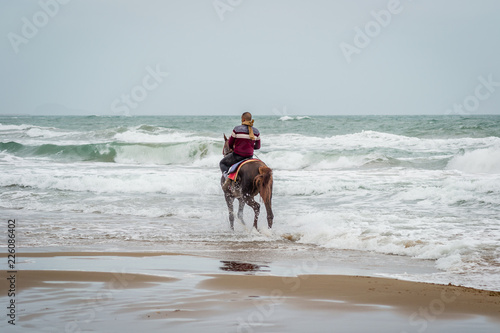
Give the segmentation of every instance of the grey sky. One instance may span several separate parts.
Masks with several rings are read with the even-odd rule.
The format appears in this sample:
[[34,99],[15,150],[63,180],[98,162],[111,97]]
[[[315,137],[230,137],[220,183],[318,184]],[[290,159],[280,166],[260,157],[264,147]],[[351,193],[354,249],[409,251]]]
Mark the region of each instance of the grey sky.
[[330,115],[387,114],[500,114],[500,2],[496,0],[412,0],[154,0],[0,0],[1,69],[0,84],[0,114],[24,113],[33,114],[97,114],[163,115],[196,114],[207,115],[234,114],[246,110],[262,116],[287,112],[292,115],[319,114]]

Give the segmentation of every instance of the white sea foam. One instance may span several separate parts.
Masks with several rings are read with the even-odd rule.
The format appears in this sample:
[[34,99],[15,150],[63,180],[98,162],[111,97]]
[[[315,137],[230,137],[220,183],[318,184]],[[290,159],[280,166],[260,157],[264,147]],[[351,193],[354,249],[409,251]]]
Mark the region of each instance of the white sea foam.
[[306,119],[311,119],[311,117],[307,116],[294,116],[296,117],[286,115],[279,118],[280,121],[301,120]]
[[483,149],[478,149],[466,152],[463,154],[453,157],[449,162],[447,166],[448,169],[453,169],[471,173],[500,173],[500,146]]
[[11,125],[1,124],[0,122],[0,131],[22,131],[33,127],[32,125],[28,125],[24,124],[20,125]]
[[114,135],[114,139],[120,142],[133,143],[184,143],[196,141],[207,142],[215,141],[213,138],[200,136],[193,133],[166,129],[160,129],[153,131],[147,131],[141,130],[141,126],[130,129],[124,132],[117,133]]
[[13,184],[22,187],[29,187],[44,190],[65,190],[73,192],[116,193],[161,193],[173,195],[184,194],[214,194],[219,192],[219,173],[212,171],[209,176],[196,170],[182,169],[169,169],[167,173],[160,169],[126,168],[120,168],[105,170],[88,170],[84,164],[74,165],[72,169],[51,169],[32,170],[29,174],[21,170],[16,170],[0,178],[0,186],[9,186]]
[[25,131],[25,133],[28,137],[33,138],[48,138],[46,139],[56,138],[73,134],[73,133],[64,132],[58,131],[56,131],[52,128],[48,128],[32,127]]
[[358,133],[342,135],[337,135],[330,137],[322,137],[306,136],[298,134],[290,134],[270,135],[266,137],[270,150],[293,147],[294,150],[318,150],[325,151],[339,149],[365,149],[384,148],[403,149],[413,151],[439,152],[440,151],[456,151],[460,149],[479,147],[500,146],[500,138],[496,137],[477,138],[437,139],[424,139],[371,131],[363,131]]
[[[212,243],[219,247],[239,242],[252,244],[271,243],[273,248],[295,246],[325,249],[324,253],[347,250],[393,255],[433,262],[440,274],[410,277],[416,280],[449,282],[500,290],[498,281],[500,225],[498,220],[500,203],[499,137],[454,137],[437,139],[358,130],[345,134],[312,131],[307,135],[292,130],[288,133],[262,135],[262,150],[255,153],[274,170],[273,200],[275,219],[272,234],[249,233],[238,224],[235,232],[229,232],[227,210],[220,185],[218,163],[221,159],[222,140],[216,132],[194,132],[187,121],[173,129],[155,125],[121,125],[122,118],[112,126],[107,124],[88,130],[61,129],[56,127],[32,125],[0,125],[1,144],[0,209],[11,209],[16,214],[24,214],[23,244],[30,246],[80,246],[112,241],[125,246],[134,241],[161,246],[168,242]],[[301,127],[316,120],[282,122],[274,119],[281,128]],[[265,226],[265,213],[263,204],[259,226]],[[251,221],[253,214],[247,206],[245,213],[247,221]],[[85,217],[91,217],[100,223],[89,223]]]
[[[471,270],[480,269],[482,246],[482,231],[480,227],[470,230],[460,218],[455,221],[440,221],[430,216],[425,219],[421,218],[413,223],[413,228],[401,219],[405,218],[397,214],[387,214],[381,210],[377,213],[362,210],[358,212],[313,212],[287,217],[289,222],[286,228],[293,230],[292,235],[298,242],[306,244],[314,244],[327,248],[367,251],[389,254],[401,255],[421,259],[435,260],[435,267],[443,272],[454,273],[465,273]],[[500,237],[500,231],[496,230],[496,237]],[[452,229],[447,228],[448,223]],[[497,283],[496,288],[500,288]]]

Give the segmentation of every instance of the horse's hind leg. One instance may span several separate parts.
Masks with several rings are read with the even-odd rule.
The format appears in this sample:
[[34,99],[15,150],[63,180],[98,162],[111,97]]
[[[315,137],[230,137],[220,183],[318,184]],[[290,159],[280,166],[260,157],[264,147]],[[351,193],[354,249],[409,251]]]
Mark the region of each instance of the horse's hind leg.
[[257,225],[260,209],[260,204],[254,200],[254,198],[250,196],[245,196],[244,199],[246,204],[253,208],[255,214],[253,227],[256,229],[257,229]]
[[265,204],[267,214],[268,228],[270,229],[272,228],[274,215],[272,211],[271,199],[268,203],[267,201]]
[[245,224],[243,216],[243,211],[245,203],[244,202],[242,198],[238,198],[239,204],[237,216],[240,221],[244,226]]
[[234,216],[233,207],[234,197],[228,194],[225,194],[225,196],[226,202],[228,207],[229,215],[230,226],[231,230],[234,230]]

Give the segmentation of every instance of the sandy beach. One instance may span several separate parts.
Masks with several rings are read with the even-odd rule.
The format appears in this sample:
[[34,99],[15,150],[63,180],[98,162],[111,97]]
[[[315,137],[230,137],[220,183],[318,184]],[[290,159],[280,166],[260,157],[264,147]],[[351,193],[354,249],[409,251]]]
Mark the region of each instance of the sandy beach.
[[3,332],[86,332],[130,332],[139,330],[177,332],[193,332],[201,329],[205,332],[360,332],[369,330],[379,332],[497,332],[500,327],[500,293],[457,286],[422,283],[368,276],[309,274],[291,276],[270,274],[270,268],[281,265],[279,261],[266,265],[256,262],[245,262],[166,252],[118,252],[114,253],[97,252],[24,253],[16,273],[2,272],[0,286],[1,300],[3,308],[9,306],[8,290],[12,287],[9,277],[15,276],[16,325],[11,325],[6,318],[0,323]]

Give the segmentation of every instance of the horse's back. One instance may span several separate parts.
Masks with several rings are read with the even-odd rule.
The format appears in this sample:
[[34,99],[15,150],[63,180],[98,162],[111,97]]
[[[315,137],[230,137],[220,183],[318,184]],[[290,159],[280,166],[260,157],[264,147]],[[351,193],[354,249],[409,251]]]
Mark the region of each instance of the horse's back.
[[249,163],[244,164],[241,168],[238,175],[238,180],[240,183],[244,193],[251,193],[252,195],[256,195],[259,189],[255,185],[254,179],[260,174],[259,168],[266,166],[266,164],[260,160],[256,160]]
[[251,177],[252,179],[259,174],[259,168],[263,166],[266,166],[266,164],[260,160],[254,160],[249,163],[247,163],[241,166],[239,173],[241,174],[242,173],[247,176]]

